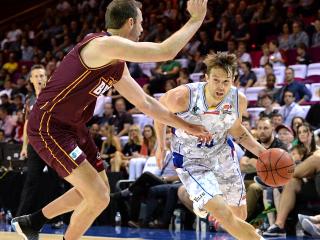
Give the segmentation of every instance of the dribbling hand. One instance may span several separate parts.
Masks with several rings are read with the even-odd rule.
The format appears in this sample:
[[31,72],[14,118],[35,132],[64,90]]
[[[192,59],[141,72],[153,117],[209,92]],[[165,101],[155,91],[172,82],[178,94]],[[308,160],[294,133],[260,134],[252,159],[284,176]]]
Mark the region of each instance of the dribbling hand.
[[193,19],[198,20],[204,20],[205,16],[206,16],[207,8],[207,1],[209,0],[189,0],[187,3],[187,9]]
[[198,137],[198,140],[202,142],[207,143],[211,141],[213,137],[211,133],[209,133],[205,127],[201,125],[196,125],[192,124],[191,128],[186,132],[189,134]]

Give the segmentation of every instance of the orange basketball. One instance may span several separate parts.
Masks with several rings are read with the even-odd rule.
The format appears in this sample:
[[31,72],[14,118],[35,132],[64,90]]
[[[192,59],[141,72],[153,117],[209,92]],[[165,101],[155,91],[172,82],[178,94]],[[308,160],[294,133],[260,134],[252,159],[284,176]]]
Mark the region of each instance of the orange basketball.
[[295,166],[295,164],[289,153],[279,148],[273,148],[267,150],[260,154],[257,163],[256,167],[258,176],[260,177],[262,181],[268,185],[273,187],[277,187],[285,185],[292,178]]

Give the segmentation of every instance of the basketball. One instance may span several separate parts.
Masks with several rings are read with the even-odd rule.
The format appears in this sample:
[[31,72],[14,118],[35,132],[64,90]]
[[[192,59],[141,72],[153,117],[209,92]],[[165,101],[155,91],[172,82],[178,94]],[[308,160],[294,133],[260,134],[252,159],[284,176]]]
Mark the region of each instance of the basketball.
[[268,185],[273,187],[277,187],[285,185],[292,177],[294,172],[295,164],[289,153],[279,148],[272,148],[260,154],[257,163],[256,167],[258,175],[264,183]]

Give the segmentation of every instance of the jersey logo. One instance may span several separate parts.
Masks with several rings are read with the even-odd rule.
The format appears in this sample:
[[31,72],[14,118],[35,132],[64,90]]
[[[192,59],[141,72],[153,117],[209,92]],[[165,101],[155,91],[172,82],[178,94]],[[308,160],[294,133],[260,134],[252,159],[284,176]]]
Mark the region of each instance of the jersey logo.
[[108,79],[103,78],[105,77],[101,77],[98,84],[92,89],[89,93],[95,97],[98,97],[102,95],[113,86],[114,83],[116,83],[116,80],[113,78],[111,77]]

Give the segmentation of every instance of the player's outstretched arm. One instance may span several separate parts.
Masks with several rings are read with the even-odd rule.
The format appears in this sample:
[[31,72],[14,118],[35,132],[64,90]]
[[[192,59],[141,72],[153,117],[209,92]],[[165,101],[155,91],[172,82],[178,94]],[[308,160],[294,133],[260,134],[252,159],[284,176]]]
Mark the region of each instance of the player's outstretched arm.
[[239,117],[232,127],[230,128],[229,132],[236,140],[239,143],[249,151],[257,156],[259,156],[261,152],[265,151],[266,149],[259,143],[258,143],[245,127],[241,124],[242,120],[242,114],[246,112],[247,108],[247,100],[245,96],[239,93]]
[[183,120],[172,113],[159,102],[155,99],[147,95],[130,75],[130,74],[128,69],[126,65],[122,77],[114,86],[117,91],[124,97],[133,104],[141,111],[146,114],[158,121],[176,128],[180,128],[193,135],[198,137],[206,142],[211,140],[211,136],[208,132],[203,126],[191,124]]
[[205,17],[207,9],[207,0],[189,0],[187,8],[191,16],[188,22],[183,27],[161,43],[141,42],[135,42],[118,36],[104,37],[93,40],[90,47],[97,54],[101,56],[101,54],[111,59],[117,59],[134,62],[153,62],[166,61],[174,58],[190,40],[200,27]]
[[[163,95],[161,97],[159,101],[163,105],[170,111],[173,113],[182,112],[186,111],[188,107],[189,101],[189,91],[186,87],[182,86],[176,88],[169,91]],[[165,157],[165,147],[166,125],[158,121],[155,121],[154,124],[155,129],[157,138],[157,146],[156,157],[158,166],[161,170],[163,163],[163,161]]]

